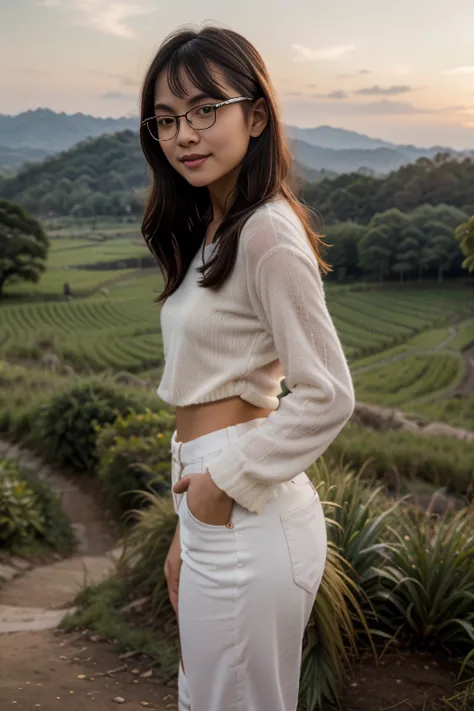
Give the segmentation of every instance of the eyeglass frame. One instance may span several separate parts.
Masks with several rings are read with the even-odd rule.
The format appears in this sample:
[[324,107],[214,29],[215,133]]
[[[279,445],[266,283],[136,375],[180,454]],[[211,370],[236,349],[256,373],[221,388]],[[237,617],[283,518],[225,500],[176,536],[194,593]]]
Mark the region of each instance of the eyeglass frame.
[[[190,109],[186,112],[180,115],[163,114],[158,117],[156,115],[143,120],[140,125],[142,126],[146,125],[150,136],[157,142],[172,140],[179,134],[180,126],[180,119],[185,118],[188,124],[193,130],[200,131],[207,130],[216,124],[217,116],[217,109],[223,106],[232,104],[243,101],[254,101],[249,97],[235,97],[222,101],[213,104],[211,103],[200,104]],[[176,133],[171,138],[163,139],[155,138],[152,133],[148,125],[149,122],[153,120],[157,120],[157,118],[172,118],[175,120],[176,128]],[[211,106],[214,110],[214,120],[212,124],[205,128],[195,128],[191,123],[188,117],[189,113],[205,106]]]

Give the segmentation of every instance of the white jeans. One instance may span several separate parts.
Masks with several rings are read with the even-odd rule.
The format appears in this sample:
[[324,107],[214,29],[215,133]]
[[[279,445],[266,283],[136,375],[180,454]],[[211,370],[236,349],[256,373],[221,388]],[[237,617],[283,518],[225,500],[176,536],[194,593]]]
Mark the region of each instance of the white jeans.
[[[255,515],[234,502],[230,523],[218,526],[206,524],[196,519],[188,509],[186,495],[174,496],[175,507],[179,515],[182,565],[179,588],[178,616],[183,668],[179,667],[179,711],[295,711],[297,707],[303,635],[324,570],[327,546],[325,521],[319,497],[305,472],[288,482],[277,483],[262,512]],[[216,431],[185,443],[176,442],[176,431],[172,437],[172,477],[173,485],[183,474],[203,472],[210,461],[248,429],[259,426],[264,417]]]

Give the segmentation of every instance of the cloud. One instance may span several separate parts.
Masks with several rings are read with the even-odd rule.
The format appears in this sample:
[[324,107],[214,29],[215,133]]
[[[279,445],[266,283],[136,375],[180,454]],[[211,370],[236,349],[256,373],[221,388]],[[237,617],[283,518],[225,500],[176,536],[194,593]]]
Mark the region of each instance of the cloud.
[[367,75],[373,73],[369,70],[365,69],[362,69],[358,71],[353,73],[347,73],[337,74],[338,78],[351,78],[357,76],[362,76]]
[[444,70],[442,74],[453,75],[474,74],[474,65],[466,65],[462,66],[459,66],[448,70]]
[[326,99],[333,100],[340,100],[347,99],[349,95],[348,93],[342,90],[335,90],[326,94],[314,94],[313,97],[316,98]]
[[76,23],[93,29],[108,35],[129,39],[133,39],[137,36],[135,30],[130,26],[129,21],[154,11],[147,0],[99,0],[37,0],[38,4],[46,8],[60,8],[73,13],[73,18]]
[[333,60],[339,59],[351,51],[355,49],[355,45],[337,45],[330,47],[318,49],[313,49],[305,47],[299,44],[293,44],[292,47],[296,53],[294,60],[297,61]]
[[94,69],[88,69],[89,73],[105,77],[108,79],[118,80],[122,86],[129,87],[137,88],[141,86],[141,81],[129,75],[119,74],[112,73]]
[[384,88],[378,85],[373,85],[375,86],[358,89],[353,93],[357,94],[362,95],[385,96],[396,95],[413,91],[414,89],[413,87],[406,85],[393,85],[389,87]]
[[116,91],[111,91],[103,94],[101,96],[102,99],[111,100],[115,101],[116,100],[122,101],[123,100],[136,100],[137,96],[136,94],[122,92]]
[[450,112],[469,111],[468,107],[462,106],[450,106],[439,108],[427,108],[414,106],[411,102],[401,101],[392,101],[388,99],[382,99],[378,101],[367,102],[343,101],[336,102],[327,100],[327,96],[317,96],[313,97],[322,99],[318,101],[305,100],[307,101],[297,101],[291,104],[295,109],[299,108],[302,112],[318,110],[322,113],[326,110],[334,116],[349,116],[353,117],[362,116],[385,116],[408,115],[435,115],[445,114]]

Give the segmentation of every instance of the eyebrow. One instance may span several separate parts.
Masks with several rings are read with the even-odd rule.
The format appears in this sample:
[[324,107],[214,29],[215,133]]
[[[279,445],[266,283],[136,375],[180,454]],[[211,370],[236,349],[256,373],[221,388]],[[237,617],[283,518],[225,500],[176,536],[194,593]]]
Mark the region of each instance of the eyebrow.
[[[194,105],[203,100],[212,98],[207,94],[202,92],[187,101],[190,105]],[[172,115],[174,113],[173,109],[169,105],[162,103],[157,103],[154,107],[155,110],[160,110],[168,112]]]

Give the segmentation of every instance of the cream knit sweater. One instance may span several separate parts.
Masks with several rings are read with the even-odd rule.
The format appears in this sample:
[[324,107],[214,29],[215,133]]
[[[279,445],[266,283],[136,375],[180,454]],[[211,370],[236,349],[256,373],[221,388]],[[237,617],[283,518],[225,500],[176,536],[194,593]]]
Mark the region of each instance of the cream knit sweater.
[[[181,285],[162,307],[161,320],[165,359],[163,375],[157,393],[165,402],[177,406],[209,402],[236,395],[255,405],[275,410],[263,423],[243,435],[209,463],[208,470],[215,483],[238,503],[252,512],[261,512],[268,497],[278,483],[290,480],[313,463],[337,436],[354,410],[354,393],[349,368],[327,306],[319,266],[300,220],[285,199],[279,198],[256,209],[241,231],[235,268],[223,287],[216,292],[197,286],[201,275],[195,270],[216,246],[212,243],[199,249]],[[278,401],[283,377],[291,392]]]

